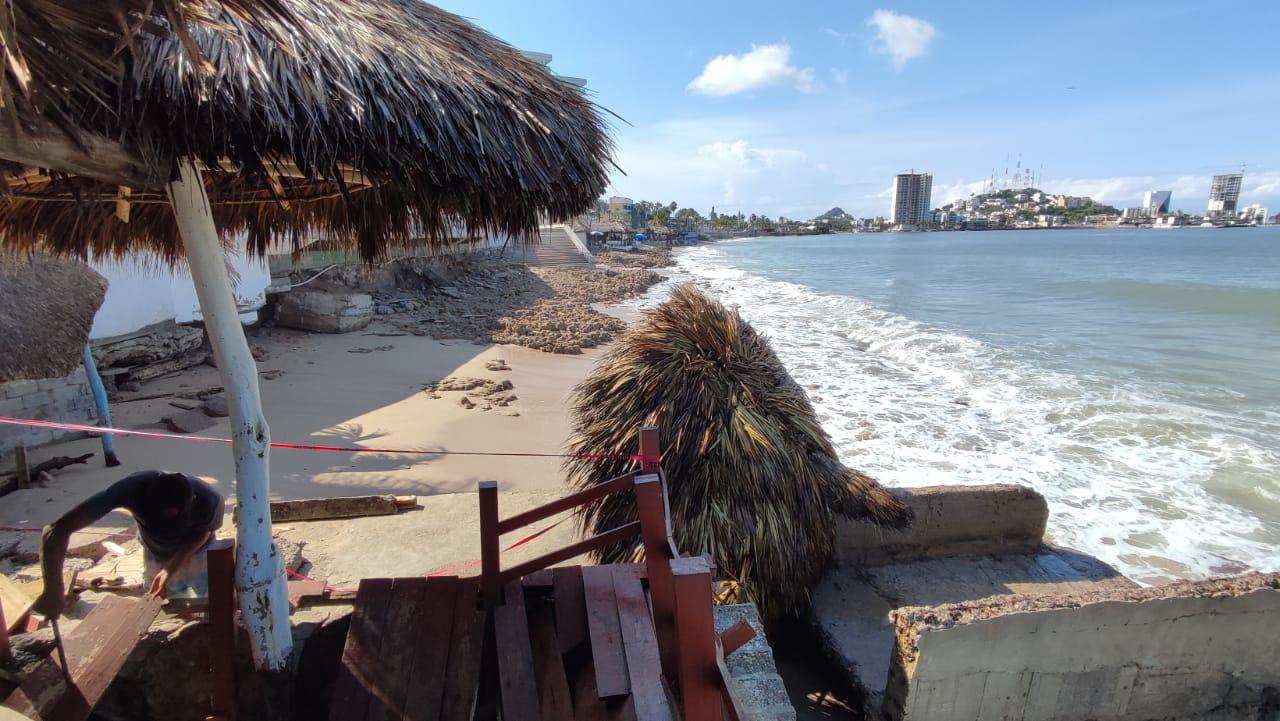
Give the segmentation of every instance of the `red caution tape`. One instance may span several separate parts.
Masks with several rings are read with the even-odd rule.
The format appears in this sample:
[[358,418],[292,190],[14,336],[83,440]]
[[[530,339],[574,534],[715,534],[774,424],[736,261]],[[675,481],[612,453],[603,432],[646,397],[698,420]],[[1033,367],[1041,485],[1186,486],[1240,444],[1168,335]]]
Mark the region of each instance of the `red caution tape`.
[[[521,457],[574,458],[593,460],[616,460],[645,461],[644,457],[638,454],[629,455],[613,454],[566,454],[523,452],[492,452],[381,448],[303,444],[279,442],[272,442],[269,447],[282,449],[327,452],[427,455],[451,455]],[[0,424],[73,431],[95,434],[105,434],[196,442],[208,442],[224,444],[232,444],[232,439],[193,435],[181,435],[150,431],[142,431],[90,425],[14,418],[0,416]]]

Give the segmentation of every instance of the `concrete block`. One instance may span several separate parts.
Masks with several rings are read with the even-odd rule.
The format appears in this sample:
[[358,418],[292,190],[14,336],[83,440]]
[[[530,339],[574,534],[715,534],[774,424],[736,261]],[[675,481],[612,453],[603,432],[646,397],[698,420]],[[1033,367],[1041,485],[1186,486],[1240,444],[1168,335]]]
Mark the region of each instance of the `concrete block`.
[[52,391],[46,390],[30,393],[22,397],[22,409],[29,410],[46,406],[54,400]]
[[889,678],[890,659],[894,648],[894,630],[890,620],[891,606],[870,584],[846,574],[829,573],[820,583],[813,598],[812,619],[820,639],[852,684],[863,689],[868,709],[879,709]]
[[915,519],[911,527],[902,531],[885,530],[863,521],[846,521],[841,524],[837,540],[837,560],[842,563],[864,566],[899,561],[971,555],[1020,553],[1036,549],[1042,542],[1048,515],[1048,506],[1044,498],[1032,489],[1014,485],[985,485],[981,486],[939,486],[895,490],[915,512]]
[[49,390],[51,396],[54,401],[73,401],[82,398],[86,395],[87,390],[84,386],[73,384],[64,384]]
[[723,632],[741,620],[747,621],[756,631],[756,637],[726,658],[726,663],[749,721],[795,721],[796,713],[787,694],[785,685],[778,673],[758,612],[754,604],[736,604],[714,607],[714,620],[717,633]]
[[8,398],[17,398],[39,390],[38,382],[33,380],[21,380],[0,384],[0,396]]
[[367,326],[373,315],[373,300],[371,296],[363,293],[344,293],[307,289],[297,289],[282,295],[276,308],[276,322],[282,326],[318,332],[340,333],[357,330]]
[[1255,718],[1274,693],[1280,671],[1272,630],[1280,623],[1280,574],[1247,574],[1237,577],[1171,584],[1155,588],[1101,588],[1085,593],[1032,596],[1009,595],[940,606],[908,608],[893,612],[896,641],[892,670],[897,682],[888,690],[884,706],[890,718],[929,721],[958,718],[988,721],[1006,719],[1072,721],[1117,721],[1156,718],[1178,721]]

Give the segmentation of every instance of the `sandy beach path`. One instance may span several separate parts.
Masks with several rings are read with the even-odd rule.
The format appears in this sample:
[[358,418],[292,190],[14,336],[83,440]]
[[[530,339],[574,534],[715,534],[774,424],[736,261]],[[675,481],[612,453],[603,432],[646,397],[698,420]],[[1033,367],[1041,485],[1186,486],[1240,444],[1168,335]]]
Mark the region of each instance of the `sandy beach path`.
[[[259,364],[264,409],[275,441],[327,445],[439,450],[559,453],[568,436],[566,404],[572,386],[588,373],[600,350],[576,356],[553,355],[514,346],[495,346],[409,335],[375,335],[391,330],[374,325],[369,330],[340,335],[311,334],[274,328],[261,330],[250,341],[268,353]],[[271,456],[272,494],[275,499],[392,493],[403,495],[468,494],[449,513],[465,511],[468,524],[475,516],[473,492],[479,480],[496,479],[504,492],[532,492],[543,500],[565,492],[559,458],[313,452],[275,449]],[[86,439],[34,450],[33,463],[54,455],[99,454],[87,465],[62,469],[49,487],[13,492],[0,505],[0,526],[37,528],[52,521],[77,502],[133,471],[154,467],[182,471],[202,477],[231,499],[234,470],[229,446],[220,444],[120,437],[115,441],[123,466],[108,469],[102,465],[98,440]],[[508,407],[485,411],[460,407],[461,392],[443,392],[434,400],[421,387],[449,375],[511,381],[517,400]],[[160,419],[181,411],[162,399],[112,404],[113,421],[120,428],[169,431]],[[203,366],[144,385],[141,395],[194,390],[220,384],[216,369]],[[418,523],[417,537],[428,538],[444,519],[418,511],[398,523]],[[105,517],[92,531],[131,530],[132,524],[125,513]],[[199,435],[228,438],[229,420],[223,418]],[[39,534],[0,534],[0,538],[21,539],[23,549],[31,548]],[[510,371],[486,371],[485,362],[502,358]],[[515,500],[509,510],[540,502]],[[99,537],[83,536],[73,540],[73,546]],[[520,416],[500,415],[500,411],[517,411]],[[311,523],[313,531],[321,534],[324,527]],[[369,528],[394,526],[370,522]],[[417,565],[435,561],[418,557]],[[450,545],[466,541],[451,537]]]

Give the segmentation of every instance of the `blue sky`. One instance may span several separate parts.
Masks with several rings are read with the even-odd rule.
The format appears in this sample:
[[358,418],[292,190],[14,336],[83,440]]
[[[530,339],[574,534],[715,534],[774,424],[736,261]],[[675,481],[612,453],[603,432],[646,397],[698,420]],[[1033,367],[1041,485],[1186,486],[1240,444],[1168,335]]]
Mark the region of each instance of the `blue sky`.
[[1045,190],[1093,197],[1122,207],[1137,204],[1146,189],[1172,189],[1174,208],[1203,212],[1211,175],[1248,164],[1242,204],[1258,202],[1280,212],[1280,2],[808,2],[652,2],[621,5],[563,0],[521,3],[480,0],[439,3],[520,48],[552,53],[555,72],[587,78],[593,100],[627,120],[612,127],[622,173],[615,173],[610,192],[707,210],[757,212],[805,219],[836,205],[858,216],[887,215],[891,175],[911,167],[934,173],[934,206],[948,198],[967,197],[991,172],[1016,163],[1040,170]]

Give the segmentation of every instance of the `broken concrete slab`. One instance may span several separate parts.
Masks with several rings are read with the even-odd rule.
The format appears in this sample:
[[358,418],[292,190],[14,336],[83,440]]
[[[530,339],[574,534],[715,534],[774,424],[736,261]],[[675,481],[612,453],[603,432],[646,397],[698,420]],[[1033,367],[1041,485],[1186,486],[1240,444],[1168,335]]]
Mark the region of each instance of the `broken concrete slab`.
[[838,562],[864,566],[891,562],[968,555],[1021,553],[1034,550],[1041,544],[1048,518],[1048,506],[1044,498],[1032,489],[1010,484],[994,484],[979,486],[938,486],[895,490],[916,514],[912,526],[902,531],[883,529],[863,521],[842,521],[837,541],[836,553]]
[[1016,718],[1032,721],[1115,721],[1154,718],[1191,721],[1258,718],[1273,701],[1280,670],[1273,631],[1280,618],[1280,574],[1251,574],[1229,578],[1182,582],[1152,588],[1106,589],[1086,593],[996,597],[977,602],[900,609],[893,614],[896,640],[890,684],[882,711],[885,718],[918,721],[964,718],[979,720]]
[[746,621],[756,632],[756,636],[726,658],[726,663],[746,715],[745,721],[796,721],[796,711],[788,696],[784,682],[779,674],[756,607],[750,603],[716,606],[714,615],[715,631],[721,634],[741,620]]
[[1062,594],[1131,589],[1138,586],[1101,561],[1068,549],[1044,546],[1036,553],[999,556],[963,557],[886,564],[859,569],[841,568],[828,573],[814,593],[813,619],[821,640],[853,683],[863,689],[869,709],[879,709],[889,680],[889,669],[895,638],[890,616],[894,608],[966,602],[997,596],[1058,593]]
[[282,326],[317,332],[342,333],[362,329],[368,325],[373,316],[373,300],[371,296],[363,293],[346,293],[307,289],[296,289],[281,296],[276,309],[276,323]]
[[215,421],[199,411],[191,410],[176,414],[165,419],[166,424],[173,430],[180,433],[197,433],[208,429],[216,425]]
[[208,416],[216,418],[229,417],[229,408],[227,400],[224,395],[214,395],[204,400],[201,409]]
[[812,618],[820,640],[832,659],[855,686],[862,688],[866,709],[877,709],[882,705],[894,647],[894,629],[889,617],[893,607],[867,582],[850,575],[829,574],[814,592]]

